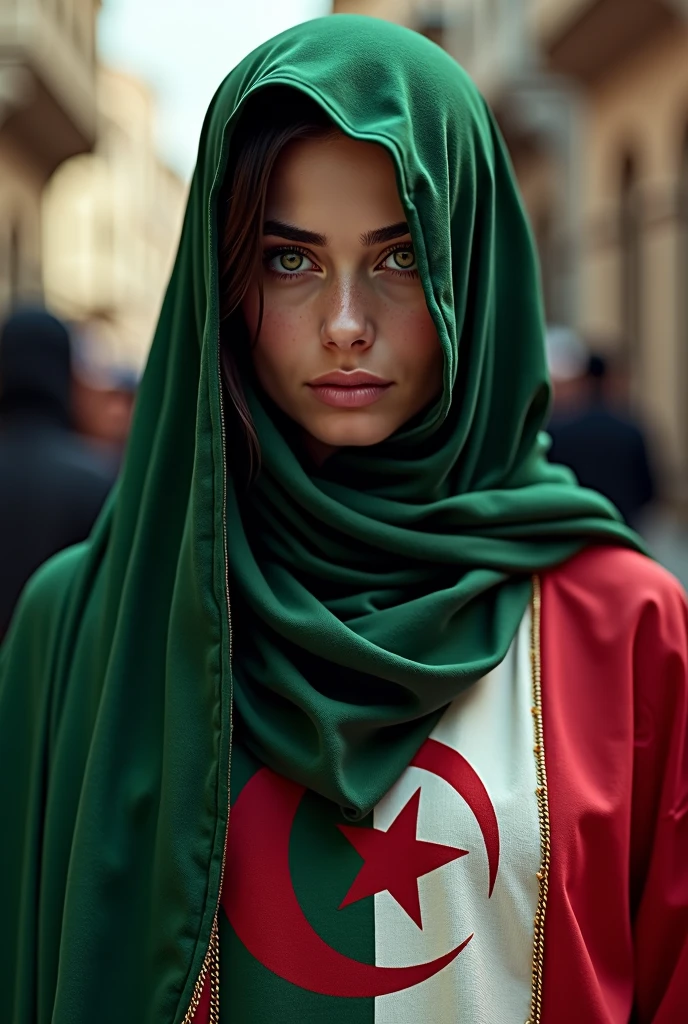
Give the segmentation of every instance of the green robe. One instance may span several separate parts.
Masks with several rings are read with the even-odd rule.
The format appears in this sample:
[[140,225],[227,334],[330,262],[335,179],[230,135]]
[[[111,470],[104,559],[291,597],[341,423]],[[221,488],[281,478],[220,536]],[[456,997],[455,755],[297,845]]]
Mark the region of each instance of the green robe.
[[[276,697],[271,677],[253,722],[248,711],[256,680],[244,664],[237,665],[236,703],[248,725],[252,751],[273,768],[365,813],[397,776],[430,731],[442,706],[504,656],[527,602],[529,573],[557,564],[592,541],[636,544],[608,504],[547,463],[542,428],[548,406],[541,305],[533,247],[501,139],[483,102],[465,74],[445,53],[418,35],[373,19],[339,16],[308,23],[271,40],[244,60],[220,87],[206,116],[178,254],[143,380],[123,475],[89,542],[50,561],[27,587],[0,656],[0,808],[4,823],[0,857],[0,1020],[20,1024],[150,1023],[183,1021],[205,955],[218,902],[227,820],[233,706],[232,633],[229,603],[253,586],[241,576],[245,547],[233,480],[227,479],[225,447],[242,441],[220,398],[217,198],[230,152],[233,117],[254,89],[290,85],[314,97],[345,132],[386,146],[394,160],[429,307],[446,357],[444,394],[422,423],[374,452],[342,453],[340,477],[323,484],[296,476],[289,495],[297,504],[317,490],[320,516],[334,515],[340,563],[362,543],[426,570],[420,619],[409,618],[397,652],[380,617],[365,626],[373,651],[320,594],[298,606],[290,572],[282,604],[275,588],[246,627],[252,636],[286,612],[285,643],[308,645],[318,615],[328,628],[318,654],[327,669],[328,649],[353,674],[377,665],[391,693],[383,711],[361,699],[350,741],[341,699],[320,700],[325,680],[286,672],[287,692]],[[280,706],[304,710],[294,680],[309,691],[311,720],[337,739],[334,772],[309,761],[300,721],[280,732]],[[446,581],[447,563],[455,575],[442,652],[422,651],[423,627],[435,596],[432,571]],[[405,623],[404,587],[418,582],[412,573],[394,580],[401,623]],[[275,461],[274,430],[258,424],[268,460]]]

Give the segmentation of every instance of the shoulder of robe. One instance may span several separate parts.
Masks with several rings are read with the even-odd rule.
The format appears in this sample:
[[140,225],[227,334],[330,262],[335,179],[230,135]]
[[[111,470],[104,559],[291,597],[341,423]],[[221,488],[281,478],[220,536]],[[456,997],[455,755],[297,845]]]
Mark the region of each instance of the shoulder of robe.
[[594,545],[546,574],[543,583],[543,622],[548,614],[548,604],[557,618],[565,615],[578,635],[586,633],[598,642],[615,643],[628,648],[639,643],[679,654],[685,662],[688,658],[688,601],[682,585],[670,572],[645,555],[625,548]]
[[0,673],[21,668],[25,674],[40,674],[49,667],[59,636],[60,626],[64,619],[71,587],[87,550],[87,542],[69,548],[52,557],[38,569],[26,584],[16,608],[9,630],[0,650]]

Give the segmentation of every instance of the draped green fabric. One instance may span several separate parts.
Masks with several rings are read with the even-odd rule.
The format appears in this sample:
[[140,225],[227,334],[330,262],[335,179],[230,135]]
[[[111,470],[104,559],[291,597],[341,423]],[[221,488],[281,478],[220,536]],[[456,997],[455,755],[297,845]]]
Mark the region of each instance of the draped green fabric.
[[[503,658],[525,609],[531,573],[555,565],[591,542],[637,543],[601,497],[578,488],[563,470],[547,465],[542,427],[548,404],[541,307],[533,249],[504,148],[483,101],[461,69],[432,43],[404,29],[360,17],[335,16],[291,30],[253,52],[222,84],[206,117],[180,245],[142,386],[123,478],[89,542],[53,560],[29,584],[0,657],[0,794],[4,828],[0,856],[0,1019],[20,1024],[182,1021],[204,958],[217,902],[226,831],[232,717],[238,720],[246,743],[265,763],[360,814],[369,809],[401,772],[448,702]],[[445,354],[444,394],[435,408],[379,447],[340,451],[319,470],[309,469],[266,401],[248,387],[263,454],[263,472],[248,492],[227,475],[225,452],[243,443],[229,408],[223,414],[219,368],[218,201],[237,113],[253,91],[268,85],[292,86],[313,97],[345,133],[386,146],[395,163],[428,302]]]

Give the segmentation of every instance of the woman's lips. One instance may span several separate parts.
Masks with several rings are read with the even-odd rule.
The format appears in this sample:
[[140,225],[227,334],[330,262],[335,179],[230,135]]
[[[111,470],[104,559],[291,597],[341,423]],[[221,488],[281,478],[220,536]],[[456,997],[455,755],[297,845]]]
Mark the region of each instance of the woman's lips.
[[342,386],[329,383],[318,385],[308,385],[317,399],[327,405],[340,408],[361,408],[372,404],[379,400],[382,396],[393,384],[390,383],[380,385],[370,384],[352,385]]

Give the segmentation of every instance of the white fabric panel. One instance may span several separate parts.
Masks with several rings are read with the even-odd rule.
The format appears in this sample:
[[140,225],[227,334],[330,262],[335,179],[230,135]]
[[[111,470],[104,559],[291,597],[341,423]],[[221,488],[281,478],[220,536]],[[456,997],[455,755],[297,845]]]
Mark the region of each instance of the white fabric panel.
[[386,831],[417,789],[421,787],[417,838],[470,851],[464,856],[418,879],[424,929],[420,930],[388,892],[377,893],[375,899],[376,963],[381,966],[399,967],[428,962],[453,950],[472,933],[473,939],[453,963],[422,985],[375,999],[375,1024],[523,1024],[529,1017],[534,919],[537,907],[540,842],[536,789],[530,653],[530,616],[528,612],[503,664],[451,704],[433,733],[433,738],[460,752],[482,778],[496,812],[500,836],[499,869],[492,897],[488,899],[489,875],[486,848],[478,823],[466,801],[443,778],[411,766],[374,810],[374,826]]

